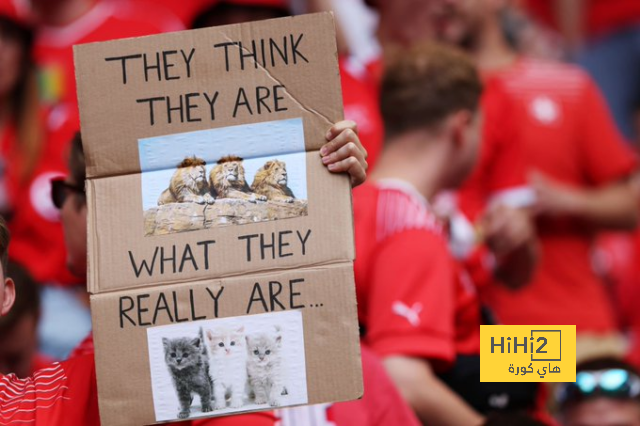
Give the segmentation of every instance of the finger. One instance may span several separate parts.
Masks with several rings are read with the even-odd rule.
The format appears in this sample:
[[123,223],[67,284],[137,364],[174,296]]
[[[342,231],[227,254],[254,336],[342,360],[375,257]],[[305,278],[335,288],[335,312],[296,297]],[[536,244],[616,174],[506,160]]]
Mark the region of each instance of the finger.
[[355,144],[358,149],[362,152],[362,157],[366,159],[367,154],[366,151],[362,145],[358,136],[353,130],[349,129],[345,129],[338,135],[332,140],[323,146],[320,151],[320,155],[324,157],[339,150],[341,148],[349,143]]
[[349,142],[336,151],[322,158],[322,162],[326,165],[340,161],[350,157],[356,158],[364,167],[365,161],[363,152],[358,148],[356,144],[352,142]]
[[357,134],[358,132],[358,128],[357,123],[351,120],[343,120],[334,124],[328,131],[325,138],[329,141],[333,140],[337,136],[344,131],[348,129],[352,131]]
[[329,170],[334,173],[340,173],[344,172],[349,173],[353,186],[356,186],[363,182],[366,178],[366,173],[365,169],[361,163],[354,157],[350,157],[335,163],[330,164],[328,167]]

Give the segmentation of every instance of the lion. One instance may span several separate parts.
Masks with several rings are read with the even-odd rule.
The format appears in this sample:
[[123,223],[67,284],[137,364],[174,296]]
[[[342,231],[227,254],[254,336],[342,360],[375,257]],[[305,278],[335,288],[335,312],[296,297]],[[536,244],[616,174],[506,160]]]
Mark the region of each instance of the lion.
[[173,174],[168,188],[163,191],[158,200],[158,205],[162,205],[172,203],[182,203],[191,202],[199,204],[214,204],[214,198],[211,194],[206,178],[206,162],[202,159],[195,156],[191,157],[187,157],[178,165],[176,170]]
[[283,202],[288,203],[293,203],[296,198],[291,189],[287,186],[288,180],[286,167],[286,163],[278,160],[272,160],[266,162],[256,173],[251,188],[256,194],[260,194],[266,196],[268,200]]
[[267,197],[252,192],[247,183],[246,184],[245,173],[242,157],[232,156],[227,156],[221,158],[209,174],[209,185],[218,198],[242,199],[254,203],[258,201],[266,201]]

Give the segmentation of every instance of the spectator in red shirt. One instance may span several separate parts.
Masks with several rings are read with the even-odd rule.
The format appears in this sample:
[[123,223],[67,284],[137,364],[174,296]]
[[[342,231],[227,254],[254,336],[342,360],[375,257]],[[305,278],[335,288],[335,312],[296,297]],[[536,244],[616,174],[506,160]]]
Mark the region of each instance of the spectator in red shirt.
[[640,3],[636,0],[525,0],[525,6],[530,13],[541,22],[560,32],[564,38],[572,55],[591,75],[603,91],[619,128],[626,138],[640,144],[640,82],[637,77],[640,72]]
[[[497,280],[510,287],[516,288],[528,284],[536,264],[535,238],[530,217],[525,208],[532,204],[533,193],[527,185],[520,133],[517,124],[511,117],[512,107],[510,98],[500,84],[487,81],[481,100],[483,123],[479,161],[471,175],[457,193],[449,196],[445,213],[450,217],[450,237],[454,254],[467,262],[471,259],[473,264],[466,266],[478,270],[473,272],[474,282],[479,276],[485,281]],[[439,1],[403,0],[369,0],[380,12],[380,23],[379,34],[385,50],[392,51],[395,45],[408,45],[438,37],[439,23],[432,23],[432,18],[442,6]],[[441,205],[442,194],[435,206]]]
[[[381,150],[384,130],[379,110],[378,99],[377,82],[368,68],[349,54],[348,49],[341,41],[340,21],[338,21],[338,46],[340,53],[340,70],[345,118],[357,122],[360,139],[368,154],[367,163],[373,169]],[[278,18],[290,15],[290,8],[288,2],[284,0],[221,0],[201,9],[194,19],[191,28],[200,28]],[[298,3],[301,9],[307,12],[316,12],[322,10],[326,2],[315,0],[306,0]]]
[[51,178],[66,175],[65,159],[68,149],[68,142],[79,127],[78,118],[72,46],[76,44],[147,35],[184,28],[178,19],[162,7],[153,8],[128,1],[88,0],[33,0],[31,4],[37,28],[34,46],[34,58],[38,68],[42,103],[48,111],[45,124],[47,134],[46,145],[28,191],[22,191],[23,196],[20,202],[23,207],[11,224],[14,240],[11,257],[30,267],[36,279],[44,284],[42,292],[42,320],[40,330],[42,349],[45,353],[57,359],[63,359],[82,339],[91,327],[87,300],[78,277],[70,275],[64,263],[65,252],[59,215],[49,201]]
[[438,30],[437,36],[454,43],[468,45],[488,79],[497,81],[504,87],[513,102],[513,118],[520,127],[530,183],[535,190],[537,199],[534,208],[541,247],[541,263],[530,285],[516,293],[493,285],[486,289],[485,297],[501,321],[508,324],[576,324],[578,333],[590,333],[607,340],[616,340],[613,310],[601,281],[595,276],[590,263],[590,251],[593,237],[599,230],[613,228],[630,229],[636,224],[637,206],[627,179],[636,167],[636,161],[624,144],[611,119],[600,94],[588,76],[577,68],[557,63],[537,61],[519,57],[510,47],[500,25],[500,17],[506,3],[486,0],[469,6],[437,1],[440,6],[431,17],[432,26]]
[[[62,122],[52,126],[52,115],[49,110],[38,105],[36,72],[30,53],[31,41],[33,37],[25,11],[18,7],[19,3],[12,0],[0,0],[0,86],[0,187],[0,209],[9,219],[9,226],[14,238],[10,254],[11,259],[25,266],[38,283],[75,285],[79,282],[66,269],[64,264],[65,252],[58,212],[50,201],[50,178],[63,175],[66,168],[62,147],[66,145],[72,134]],[[72,316],[63,334],[58,333],[53,345],[48,345],[48,356],[61,357],[76,344],[90,328],[90,318],[87,307],[74,298],[70,298],[70,309],[58,309],[56,320],[64,323],[67,314],[74,311],[80,315]],[[66,290],[49,286],[50,290],[43,290],[43,315],[46,319],[51,312],[49,308],[52,294],[64,294]],[[44,332],[51,321],[41,322],[40,334]],[[78,335],[74,338],[75,329]]]
[[[62,425],[74,425],[93,426],[99,424],[93,345],[89,336],[69,360],[38,372],[31,378],[19,381],[14,375],[0,376],[0,426],[19,423],[51,426]],[[61,210],[68,252],[68,265],[77,273],[86,273],[86,218],[87,211],[84,191],[85,165],[81,142],[79,136],[73,142],[70,157],[70,175],[64,180],[55,180],[52,195],[54,202]],[[327,138],[328,142],[321,150],[323,164],[333,173],[349,173],[353,186],[360,184],[366,177],[366,155],[355,132],[356,126],[353,122],[342,121],[334,125],[328,132]],[[5,276],[8,241],[8,232],[0,216],[0,296],[0,315],[8,315],[15,298],[15,287],[13,281]],[[270,412],[236,417],[194,421],[193,425],[211,426],[234,425],[261,426],[274,425],[275,417]],[[411,417],[397,412],[389,418],[404,418],[406,424],[412,425]],[[384,412],[378,418],[384,418]],[[399,406],[400,411],[405,407]]]
[[428,203],[439,191],[458,187],[471,170],[476,160],[481,119],[477,111],[481,90],[480,78],[469,60],[460,53],[437,46],[419,45],[409,49],[398,51],[388,64],[381,90],[382,113],[387,131],[385,146],[371,182],[354,191],[354,209],[357,258],[355,266],[359,319],[364,331],[364,341],[383,358],[388,372],[423,423],[441,425],[479,425],[483,418],[468,406],[437,377],[436,373],[450,366],[455,356],[455,268],[440,224]]

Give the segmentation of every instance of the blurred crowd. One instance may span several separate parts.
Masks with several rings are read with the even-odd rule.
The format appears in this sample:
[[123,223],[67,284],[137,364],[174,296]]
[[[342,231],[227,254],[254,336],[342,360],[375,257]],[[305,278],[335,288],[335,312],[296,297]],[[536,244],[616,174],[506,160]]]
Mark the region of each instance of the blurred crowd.
[[[32,376],[62,360],[93,359],[89,298],[86,288],[86,219],[85,178],[73,63],[72,45],[331,10],[335,13],[345,118],[356,123],[336,129],[352,135],[345,147],[356,160],[367,153],[367,182],[354,189],[354,216],[357,259],[355,269],[366,395],[362,402],[276,411],[271,417],[237,418],[237,424],[348,425],[370,424],[640,426],[640,291],[640,170],[636,156],[640,143],[640,0],[0,0],[0,212],[12,234],[4,274],[15,281],[15,304],[0,316],[0,373],[35,383]],[[576,324],[578,373],[576,383],[554,385],[479,382],[479,326],[483,324]],[[92,370],[74,369],[87,377],[77,392],[86,410],[78,419],[48,424],[91,425],[98,408],[87,394],[96,390]],[[16,397],[0,377],[0,425],[11,424],[18,410],[2,403]],[[46,411],[48,406],[33,402],[32,409]]]

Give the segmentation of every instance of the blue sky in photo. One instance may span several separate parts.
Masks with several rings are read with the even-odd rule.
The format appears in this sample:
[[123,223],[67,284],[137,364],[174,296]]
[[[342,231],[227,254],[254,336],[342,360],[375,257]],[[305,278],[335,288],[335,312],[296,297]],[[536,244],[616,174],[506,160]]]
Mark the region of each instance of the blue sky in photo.
[[305,151],[302,118],[291,119],[235,126],[139,139],[140,164],[142,172],[167,169],[174,169],[185,157],[195,155],[205,160],[208,165],[216,163],[220,158],[229,155],[236,155],[245,159],[263,157],[269,157]]
[[142,173],[143,210],[157,206],[157,201],[161,193],[167,188],[177,165],[187,156],[195,155],[207,161],[207,176],[220,157],[227,155],[236,155],[244,158],[245,176],[250,186],[256,171],[268,161],[277,159],[286,163],[288,176],[288,184],[296,198],[307,199],[306,160],[302,118],[253,124],[162,136],[138,140]]

